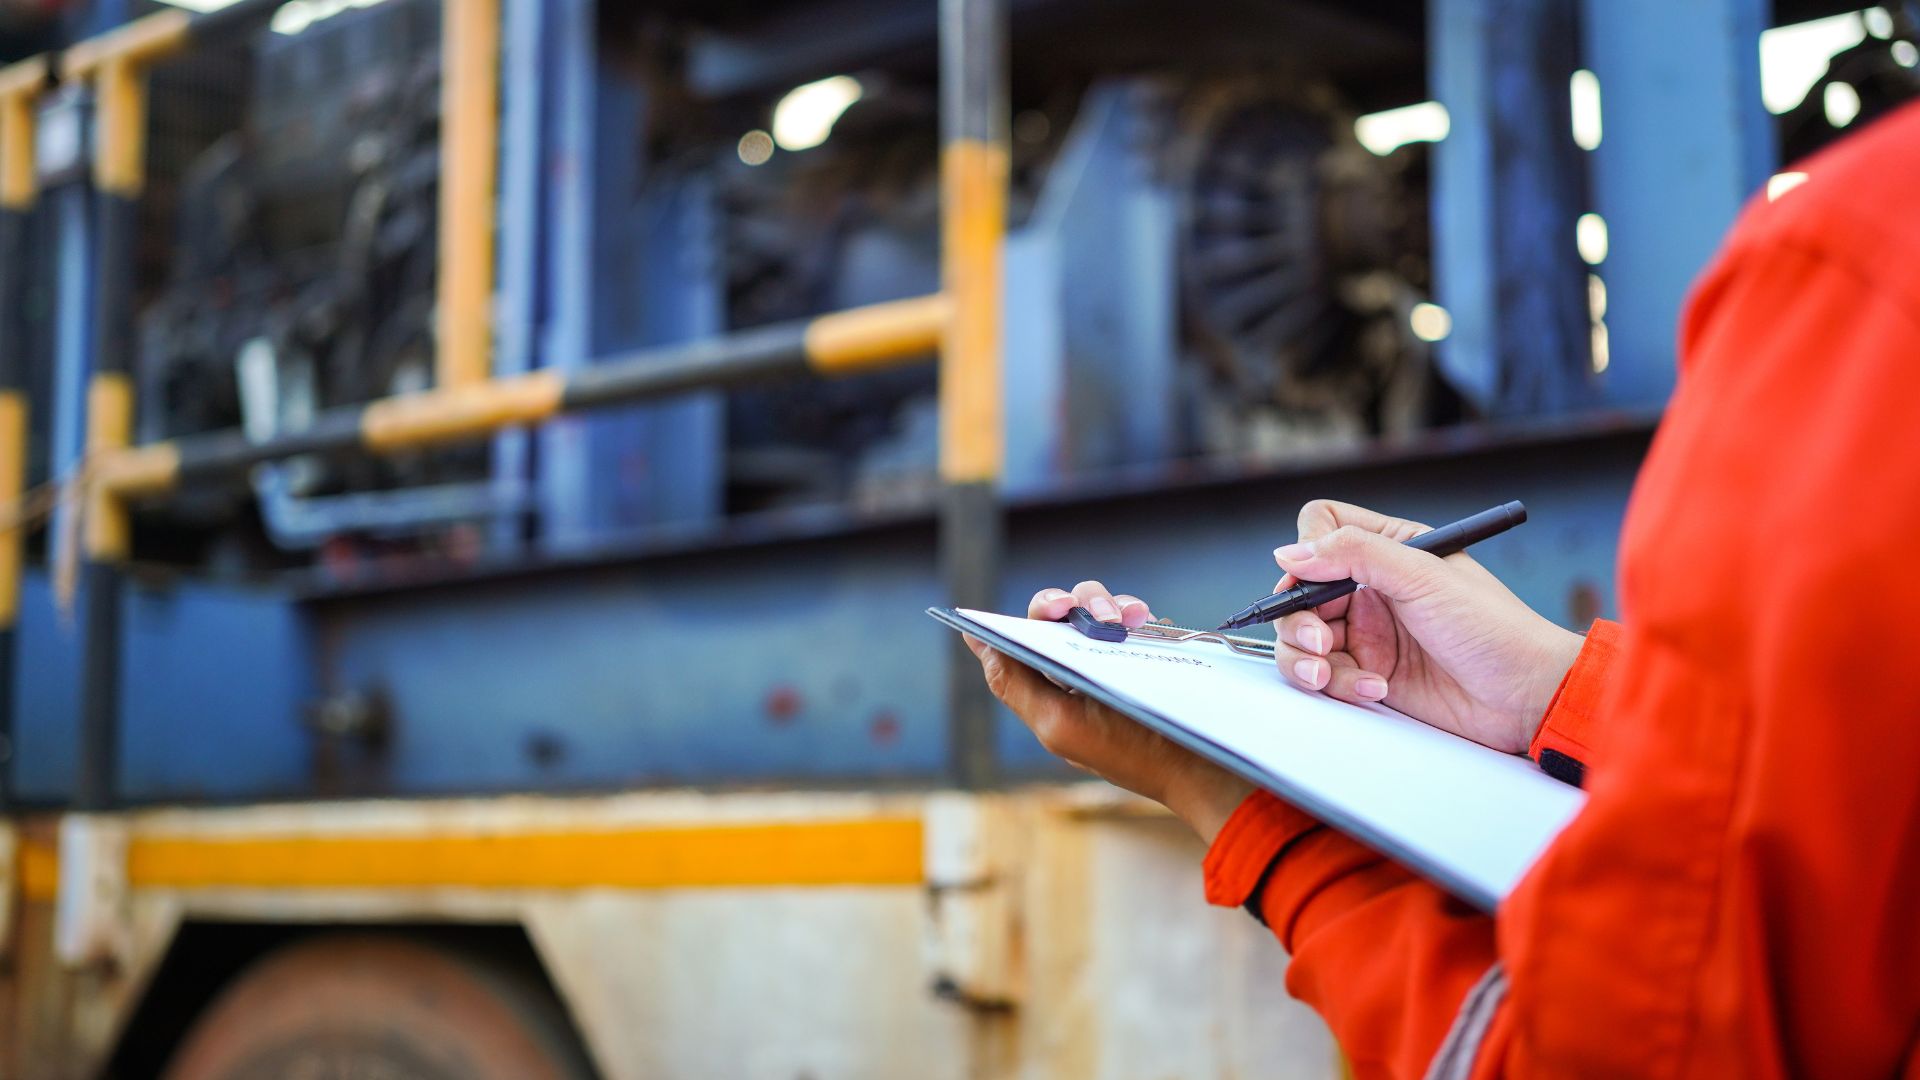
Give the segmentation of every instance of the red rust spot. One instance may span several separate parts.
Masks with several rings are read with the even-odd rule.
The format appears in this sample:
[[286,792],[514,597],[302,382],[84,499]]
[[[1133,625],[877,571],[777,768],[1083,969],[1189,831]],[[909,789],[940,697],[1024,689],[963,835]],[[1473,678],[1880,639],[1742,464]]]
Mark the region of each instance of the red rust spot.
[[803,704],[800,694],[791,686],[782,685],[774,688],[768,693],[763,707],[770,721],[776,724],[785,724],[791,722],[801,710]]
[[875,714],[870,724],[870,737],[874,743],[883,746],[890,746],[898,740],[901,726],[898,717],[890,710],[883,710]]

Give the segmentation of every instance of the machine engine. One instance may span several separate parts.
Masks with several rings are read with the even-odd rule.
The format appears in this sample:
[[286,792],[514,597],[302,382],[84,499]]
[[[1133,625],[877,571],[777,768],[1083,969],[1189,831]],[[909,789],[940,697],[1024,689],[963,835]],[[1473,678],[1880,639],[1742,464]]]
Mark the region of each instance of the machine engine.
[[[1409,331],[1407,314],[1429,291],[1424,147],[1376,157],[1354,140],[1354,108],[1333,79],[1227,63],[1196,67],[1079,64],[1015,81],[1010,224],[1017,242],[1067,168],[1090,168],[1074,153],[1093,97],[1123,88],[1139,133],[1096,167],[1136,171],[1166,205],[1171,241],[1154,267],[1174,339],[1145,359],[1167,373],[1170,437],[1151,451],[1160,459],[1215,455],[1274,460],[1319,445],[1410,431],[1457,414],[1459,404],[1428,366],[1428,346]],[[177,178],[153,204],[177,241],[147,276],[140,361],[143,439],[241,426],[259,435],[300,428],[316,410],[425,387],[431,381],[438,117],[435,0],[392,0],[271,38],[220,82],[234,123],[220,134],[185,140],[155,171]],[[602,14],[609,66],[639,84],[650,103],[631,143],[646,176],[701,177],[713,201],[724,328],[742,329],[939,288],[937,106],[932,58],[917,53],[859,70],[860,95],[812,149],[748,154],[743,132],[762,138],[780,94],[768,88],[706,98],[689,87],[684,64],[700,15],[673,18]],[[721,505],[729,515],[834,501],[874,506],[924,499],[936,483],[934,372],[925,367],[836,381],[798,380],[728,393]],[[254,500],[276,547],[291,552],[357,533],[413,544],[459,523],[529,514],[526,503],[447,494],[486,481],[487,453],[478,449],[385,461],[303,461],[264,471],[223,505],[198,504],[199,525],[215,533],[245,526]],[[400,499],[373,514],[333,514],[319,530],[290,527],[287,501],[373,491]],[[1078,393],[1124,403],[1128,368],[1077,355]],[[1141,462],[1100,445],[1057,454],[1062,470],[1083,473]],[[206,113],[203,85],[177,102],[182,115]],[[169,100],[165,78],[156,85],[155,114],[165,120]],[[1129,230],[1135,221],[1093,221],[1093,229]],[[427,489],[441,497],[406,501],[406,492]]]

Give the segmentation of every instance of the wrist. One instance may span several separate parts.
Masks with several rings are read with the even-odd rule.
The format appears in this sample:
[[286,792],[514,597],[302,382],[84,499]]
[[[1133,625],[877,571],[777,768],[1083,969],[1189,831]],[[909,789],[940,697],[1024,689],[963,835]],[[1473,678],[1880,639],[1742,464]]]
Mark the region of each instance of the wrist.
[[1161,802],[1198,834],[1202,841],[1210,845],[1233,813],[1255,789],[1252,784],[1225,770],[1209,764],[1199,765],[1169,782]]
[[1585,640],[1583,636],[1555,625],[1549,635],[1543,635],[1543,657],[1535,667],[1532,691],[1520,717],[1519,752],[1524,753],[1532,744],[1561,685],[1581,653]]

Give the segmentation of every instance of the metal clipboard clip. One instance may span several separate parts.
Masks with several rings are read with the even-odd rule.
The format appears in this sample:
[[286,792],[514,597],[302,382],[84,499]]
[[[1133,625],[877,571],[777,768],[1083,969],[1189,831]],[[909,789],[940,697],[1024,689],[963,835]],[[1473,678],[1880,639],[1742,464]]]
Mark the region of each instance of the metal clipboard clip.
[[1071,609],[1066,621],[1082,634],[1092,639],[1110,642],[1141,640],[1169,643],[1204,641],[1219,643],[1235,653],[1267,659],[1273,659],[1275,646],[1271,641],[1231,635],[1218,631],[1192,629],[1165,623],[1149,623],[1132,629],[1117,623],[1097,621],[1083,606]]
[[1217,631],[1191,629],[1164,623],[1148,623],[1136,628],[1128,628],[1127,633],[1128,639],[1175,642],[1209,641],[1218,643],[1237,653],[1271,660],[1275,653],[1275,642],[1232,635]]

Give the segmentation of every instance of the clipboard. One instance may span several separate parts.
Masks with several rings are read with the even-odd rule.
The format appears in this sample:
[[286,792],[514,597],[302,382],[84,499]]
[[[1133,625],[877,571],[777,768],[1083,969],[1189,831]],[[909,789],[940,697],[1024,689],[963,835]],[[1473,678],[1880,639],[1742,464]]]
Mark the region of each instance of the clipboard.
[[1106,642],[1087,639],[1068,626],[964,609],[935,607],[927,614],[954,629],[971,635],[1066,687],[1087,695],[1249,781],[1412,870],[1481,910],[1492,912],[1584,802],[1585,793],[1550,777],[1526,758],[1498,752],[1378,706],[1353,705],[1295,687],[1274,670],[1271,643],[1208,632],[1164,627]]

